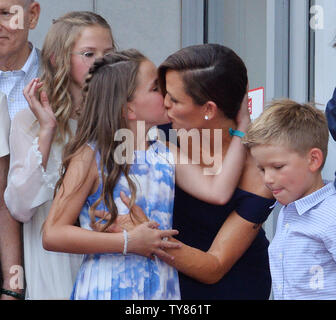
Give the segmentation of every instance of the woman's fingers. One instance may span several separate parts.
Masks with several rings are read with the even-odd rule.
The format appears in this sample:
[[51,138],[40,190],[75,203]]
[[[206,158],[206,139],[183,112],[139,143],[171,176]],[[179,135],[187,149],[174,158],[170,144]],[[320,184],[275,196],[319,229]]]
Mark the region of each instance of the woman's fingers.
[[157,249],[153,251],[153,255],[158,257],[160,259],[164,261],[170,260],[174,260],[174,257],[173,256],[169,254],[165,251],[161,249]]
[[170,230],[160,230],[161,236],[161,238],[164,238],[173,236],[178,234],[179,233],[178,230],[172,229],[168,229]]
[[145,223],[149,228],[156,229],[159,227],[159,223],[156,222],[152,220],[153,221],[145,222]]

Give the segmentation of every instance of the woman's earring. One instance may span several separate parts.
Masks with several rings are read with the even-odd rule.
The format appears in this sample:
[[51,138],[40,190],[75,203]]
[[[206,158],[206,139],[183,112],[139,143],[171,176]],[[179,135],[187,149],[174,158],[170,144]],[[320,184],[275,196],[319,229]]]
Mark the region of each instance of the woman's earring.
[[207,114],[204,118],[205,120],[209,120],[209,118]]

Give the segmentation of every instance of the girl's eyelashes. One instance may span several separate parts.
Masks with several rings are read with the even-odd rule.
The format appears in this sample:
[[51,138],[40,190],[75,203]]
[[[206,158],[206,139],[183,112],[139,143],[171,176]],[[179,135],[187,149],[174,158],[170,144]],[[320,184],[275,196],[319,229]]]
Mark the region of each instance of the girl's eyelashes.
[[82,55],[87,58],[92,58],[94,56],[94,52],[88,51],[84,52],[83,51]]

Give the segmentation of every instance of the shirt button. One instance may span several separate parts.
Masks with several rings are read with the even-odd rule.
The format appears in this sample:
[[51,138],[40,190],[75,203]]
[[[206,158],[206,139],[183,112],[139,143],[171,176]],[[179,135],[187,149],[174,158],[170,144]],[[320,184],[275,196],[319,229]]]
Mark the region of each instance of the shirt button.
[[278,286],[277,284],[277,289],[280,290],[282,289],[282,285],[280,283]]
[[289,223],[286,223],[285,226],[286,229],[288,229],[290,225]]
[[279,255],[280,260],[281,259],[283,258],[283,254],[281,252]]

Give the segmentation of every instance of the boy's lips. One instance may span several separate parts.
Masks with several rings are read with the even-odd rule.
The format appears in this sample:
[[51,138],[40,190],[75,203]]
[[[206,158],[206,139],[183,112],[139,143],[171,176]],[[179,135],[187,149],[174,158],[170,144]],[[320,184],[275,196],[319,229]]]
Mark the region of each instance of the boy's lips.
[[271,189],[272,192],[274,196],[278,194],[283,190],[281,189]]

